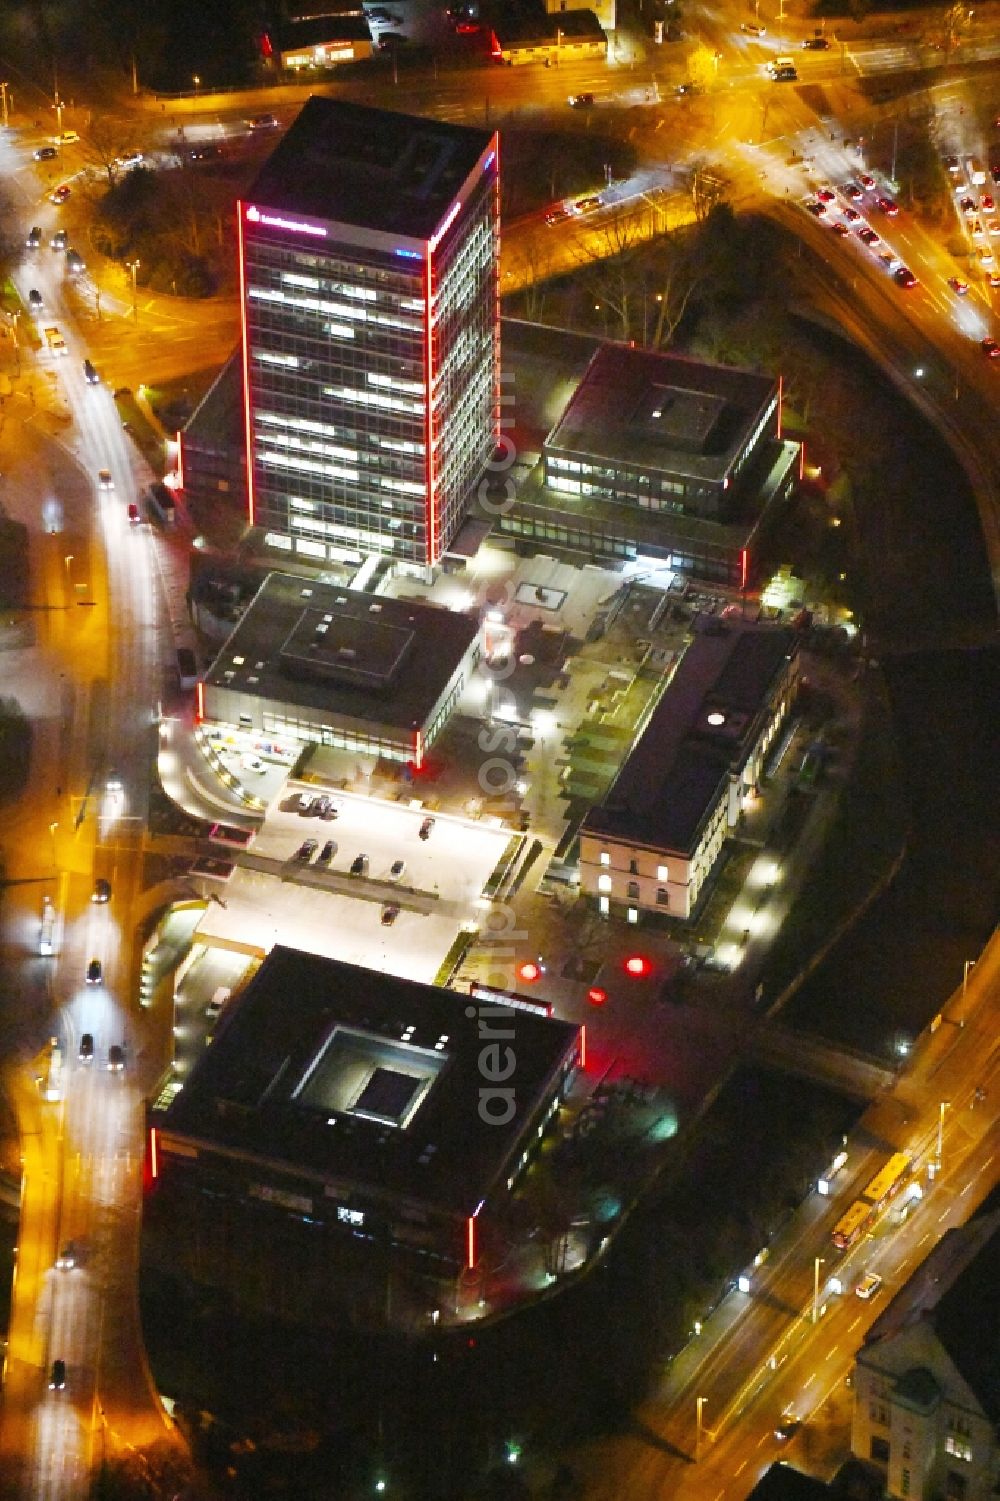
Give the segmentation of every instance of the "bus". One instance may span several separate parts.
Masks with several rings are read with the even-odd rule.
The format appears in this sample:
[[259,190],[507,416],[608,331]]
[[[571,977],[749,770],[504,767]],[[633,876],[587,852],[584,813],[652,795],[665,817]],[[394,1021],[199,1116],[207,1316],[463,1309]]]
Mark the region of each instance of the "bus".
[[898,1192],[910,1175],[912,1164],[908,1155],[901,1152],[893,1154],[866,1186],[861,1195],[842,1216],[833,1229],[832,1238],[835,1246],[841,1250],[846,1250],[857,1241],[882,1210]]
[[832,1233],[833,1244],[840,1250],[845,1250],[855,1243],[868,1226],[872,1215],[872,1206],[863,1200],[859,1199],[854,1201],[835,1226]]
[[877,1214],[896,1194],[903,1185],[911,1170],[911,1160],[907,1154],[900,1152],[893,1155],[869,1183],[863,1191],[862,1197],[870,1203]]

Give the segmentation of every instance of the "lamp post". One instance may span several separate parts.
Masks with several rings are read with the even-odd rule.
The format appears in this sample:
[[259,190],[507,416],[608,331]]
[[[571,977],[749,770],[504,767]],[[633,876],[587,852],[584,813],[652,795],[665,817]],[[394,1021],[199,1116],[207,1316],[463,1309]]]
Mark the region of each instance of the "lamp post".
[[964,961],[963,968],[962,997],[964,1003],[966,998],[968,978],[970,970],[975,966],[976,961],[968,959]]
[[133,318],[137,323],[137,272],[141,263],[138,258],[125,263],[131,274],[132,304]]
[[814,1282],[811,1320],[814,1325],[818,1320],[819,1314],[819,1278],[820,1268],[824,1263],[824,1259],[818,1256],[814,1258]]
[[704,1427],[703,1420],[704,1407],[707,1399],[701,1395],[696,1398],[696,1432],[695,1461],[697,1462],[700,1458]]
[[58,828],[58,821],[54,821],[49,824],[49,829],[52,853],[52,863],[54,867],[57,864],[56,855],[55,835]]
[[0,81],[0,106],[2,106],[2,124],[5,129],[8,125],[8,92],[9,85],[7,81]]
[[942,1100],[939,1104],[939,1115],[937,1132],[936,1149],[935,1170],[936,1174],[940,1173],[942,1163],[943,1141],[943,1128],[945,1112],[950,1106],[950,1101]]

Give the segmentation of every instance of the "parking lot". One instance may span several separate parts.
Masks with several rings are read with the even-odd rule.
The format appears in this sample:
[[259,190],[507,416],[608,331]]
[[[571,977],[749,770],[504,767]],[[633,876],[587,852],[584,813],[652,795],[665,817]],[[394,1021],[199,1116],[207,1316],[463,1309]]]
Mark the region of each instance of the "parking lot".
[[[432,980],[461,926],[482,920],[477,900],[511,840],[510,831],[485,821],[477,822],[438,814],[425,841],[418,835],[427,810],[373,797],[330,791],[338,816],[319,818],[296,812],[295,801],[300,790],[320,795],[325,789],[314,784],[290,783],[268,814],[252,849],[235,856],[237,868],[208,910],[198,929],[198,941],[265,953],[276,943],[425,981]],[[369,858],[366,874],[350,875],[350,865],[362,853]],[[318,846],[309,859],[296,859],[296,853],[307,838]],[[317,856],[331,839],[337,848],[327,864],[318,864]],[[382,923],[387,905],[400,907],[392,925]],[[404,861],[403,873],[394,880],[389,873],[396,861]]]

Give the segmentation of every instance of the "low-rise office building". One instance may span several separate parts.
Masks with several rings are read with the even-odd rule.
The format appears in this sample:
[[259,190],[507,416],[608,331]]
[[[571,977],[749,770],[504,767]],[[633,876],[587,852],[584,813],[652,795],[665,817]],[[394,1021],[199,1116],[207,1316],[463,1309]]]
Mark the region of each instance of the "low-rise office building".
[[274,1290],[275,1311],[299,1319],[314,1306],[335,1307],[353,1259],[361,1252],[383,1270],[392,1261],[412,1275],[440,1278],[476,1264],[493,1216],[504,1207],[552,1124],[580,1063],[580,1028],[551,1018],[535,1002],[493,991],[463,994],[280,947],[274,948],[243,992],[224,1011],[213,1040],[180,1089],[166,1092],[151,1113],[146,1216],[147,1254],[196,1281],[228,1290],[239,1304],[294,1268],[295,1287]]
[[904,1501],[992,1501],[1000,1487],[1000,1212],[993,1212],[947,1232],[869,1330],[854,1364],[853,1454],[884,1469],[887,1496]]
[[587,812],[580,830],[580,889],[596,898],[601,914],[624,910],[632,922],[644,911],[690,919],[722,852],[725,839],[738,827],[743,807],[762,781],[767,757],[794,702],[798,679],[797,636],[790,628],[701,615],[695,619],[693,639],[603,803]]
[[496,61],[512,66],[540,63],[547,66],[593,58],[606,59],[608,44],[606,34],[593,10],[560,10],[553,13],[533,7],[520,10],[505,10],[490,22],[491,54]]
[[299,72],[308,69],[319,69],[372,57],[374,48],[370,27],[363,11],[359,8],[291,21],[275,27],[269,35],[272,49],[271,61],[281,69]]
[[771,529],[799,476],[800,446],[781,439],[781,381],[769,376],[605,342],[597,348],[562,414],[543,441],[541,482],[523,485],[515,504],[499,512],[497,530],[513,539],[606,561],[640,562],[739,590],[753,583]]
[[267,577],[199,685],[198,713],[203,721],[285,741],[328,745],[421,765],[425,751],[444,728],[480,657],[480,626],[475,618],[411,600],[397,600],[274,572]]

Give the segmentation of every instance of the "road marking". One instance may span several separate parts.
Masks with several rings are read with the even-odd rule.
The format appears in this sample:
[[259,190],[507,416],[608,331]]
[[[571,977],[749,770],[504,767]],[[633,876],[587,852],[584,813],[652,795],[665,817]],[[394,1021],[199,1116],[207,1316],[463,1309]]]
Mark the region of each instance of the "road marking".
[[958,1197],[963,1197],[969,1190],[973,1185],[971,1179],[960,1192]]
[[944,1222],[949,1216],[951,1212],[950,1207],[944,1211],[940,1217],[939,1215],[938,1223],[940,1224]]
[[749,1462],[748,1459],[744,1459],[740,1464],[737,1469],[734,1473],[735,1476],[739,1476],[739,1475]]

